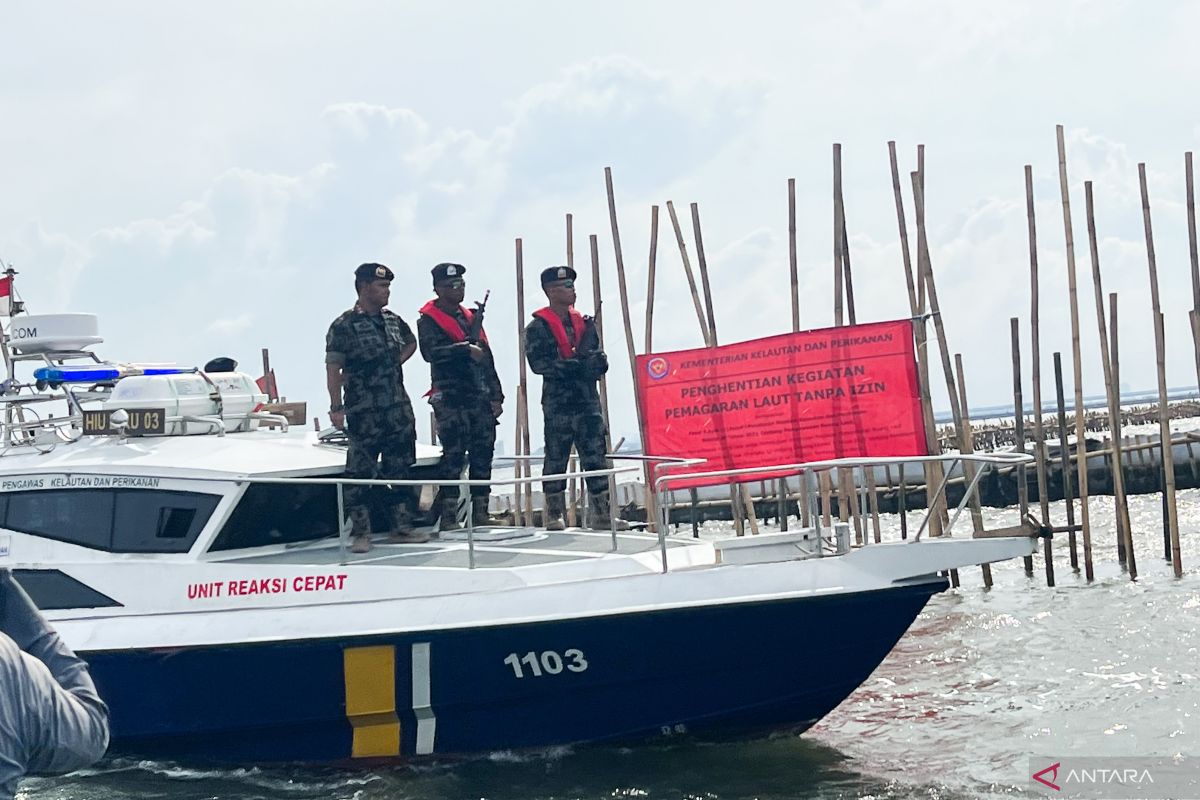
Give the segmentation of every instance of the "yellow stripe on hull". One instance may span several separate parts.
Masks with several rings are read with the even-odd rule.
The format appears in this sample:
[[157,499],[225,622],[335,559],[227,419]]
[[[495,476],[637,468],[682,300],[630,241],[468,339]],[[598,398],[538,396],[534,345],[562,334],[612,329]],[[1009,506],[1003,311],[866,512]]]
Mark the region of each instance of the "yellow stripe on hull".
[[392,645],[345,649],[344,656],[346,715],[353,728],[352,758],[399,756],[400,752],[400,722],[396,712],[395,649]]

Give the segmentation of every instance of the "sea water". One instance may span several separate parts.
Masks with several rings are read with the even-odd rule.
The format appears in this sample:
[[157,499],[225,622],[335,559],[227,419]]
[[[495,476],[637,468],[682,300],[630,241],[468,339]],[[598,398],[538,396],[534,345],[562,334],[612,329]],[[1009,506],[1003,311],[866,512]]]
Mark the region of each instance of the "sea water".
[[[345,798],[404,800],[480,800],[659,798],[702,800],[796,798],[980,798],[1055,795],[1031,778],[1044,759],[1200,755],[1200,489],[1177,495],[1185,577],[1176,580],[1164,558],[1159,495],[1130,497],[1139,579],[1132,583],[1117,563],[1112,497],[1093,498],[1090,508],[1096,580],[1088,584],[1082,573],[1082,536],[1079,542],[1080,572],[1071,570],[1067,535],[1055,535],[1053,546],[1057,586],[1047,589],[1040,546],[1033,576],[1027,576],[1020,560],[993,565],[994,589],[984,589],[979,568],[960,570],[961,587],[936,596],[887,659],[849,699],[807,733],[725,744],[678,742],[629,747],[594,746],[529,753],[495,753],[465,761],[353,769],[294,766],[199,769],[186,764],[114,759],[66,778],[27,780],[21,794],[30,799],[189,798]],[[1015,509],[984,509],[990,527],[1016,523]],[[1192,787],[1154,796],[1200,797],[1200,776]],[[898,517],[883,516],[884,539],[897,538]],[[1052,503],[1051,520],[1064,524],[1064,505]],[[702,535],[715,536],[729,531],[709,522]],[[961,536],[970,528],[965,514],[957,529]],[[1129,787],[1127,797],[1154,791]]]

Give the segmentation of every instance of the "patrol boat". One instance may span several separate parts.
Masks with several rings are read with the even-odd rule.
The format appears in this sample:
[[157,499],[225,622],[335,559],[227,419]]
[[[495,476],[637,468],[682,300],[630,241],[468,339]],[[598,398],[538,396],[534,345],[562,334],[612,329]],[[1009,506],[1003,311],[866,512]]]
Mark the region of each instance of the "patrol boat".
[[[9,567],[68,642],[89,663],[101,694],[111,707],[113,750],[194,762],[337,761],[429,757],[596,742],[625,742],[685,735],[716,738],[805,730],[835,707],[871,674],[933,595],[947,588],[945,570],[1030,555],[1036,530],[1026,524],[983,538],[940,538],[852,547],[846,525],[713,541],[630,532],[471,526],[425,544],[385,544],[382,534],[369,554],[350,553],[341,505],[345,449],[262,411],[248,375],[102,362],[89,348],[99,342],[93,317],[13,317],[3,349],[9,369],[0,442],[0,567]],[[1026,456],[950,456],[986,467],[1028,460]],[[867,464],[847,461],[784,466],[807,479],[824,468]],[[40,363],[33,383],[21,384],[13,371],[23,363]],[[419,465],[428,471],[437,461],[436,449],[421,448]],[[35,410],[65,403],[66,413],[52,418]],[[674,475],[653,481],[654,491],[666,491]]]

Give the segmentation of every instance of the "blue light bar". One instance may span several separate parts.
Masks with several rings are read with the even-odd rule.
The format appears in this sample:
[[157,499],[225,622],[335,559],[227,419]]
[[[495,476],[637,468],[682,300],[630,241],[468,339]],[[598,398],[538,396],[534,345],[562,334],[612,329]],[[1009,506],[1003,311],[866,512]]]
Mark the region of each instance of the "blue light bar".
[[34,370],[35,380],[54,384],[63,383],[86,382],[91,383],[116,380],[122,375],[121,370],[114,366],[98,365],[89,365],[85,366],[72,366],[42,367]]

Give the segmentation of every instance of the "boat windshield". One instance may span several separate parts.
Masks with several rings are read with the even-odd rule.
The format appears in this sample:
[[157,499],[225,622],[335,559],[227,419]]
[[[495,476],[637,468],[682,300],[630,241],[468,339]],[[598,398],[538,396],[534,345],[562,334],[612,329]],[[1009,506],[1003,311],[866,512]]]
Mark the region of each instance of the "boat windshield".
[[291,543],[314,540],[337,535],[337,503],[336,486],[316,484],[284,484],[252,483],[248,487],[209,550],[221,551]]

